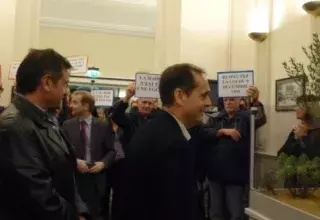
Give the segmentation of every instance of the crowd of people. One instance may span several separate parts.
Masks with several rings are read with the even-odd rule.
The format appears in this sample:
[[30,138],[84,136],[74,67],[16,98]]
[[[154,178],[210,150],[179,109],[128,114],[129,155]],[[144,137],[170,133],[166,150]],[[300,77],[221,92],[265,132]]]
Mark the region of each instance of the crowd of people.
[[[16,94],[11,103],[0,116],[0,219],[7,220],[25,219],[54,220],[100,220],[104,219],[121,220],[137,219],[142,220],[199,220],[207,218],[214,220],[245,220],[244,208],[248,205],[248,199],[250,132],[250,107],[255,106],[259,110],[255,116],[256,129],[264,125],[266,121],[263,105],[259,100],[259,91],[254,85],[247,89],[248,99],[234,98],[224,98],[219,112],[204,118],[205,110],[212,104],[209,96],[210,88],[203,69],[191,64],[176,64],[165,69],[160,77],[159,90],[162,107],[158,105],[159,100],[148,98],[134,98],[135,87],[133,83],[128,86],[125,97],[108,109],[96,109],[94,97],[87,91],[78,90],[71,93],[68,88],[69,72],[72,67],[65,57],[50,48],[42,50],[31,50],[19,66],[16,77]],[[202,192],[204,183],[208,184],[210,191],[210,197],[205,200]],[[289,140],[281,151],[287,151],[292,145]],[[293,131],[297,137],[300,128]]]

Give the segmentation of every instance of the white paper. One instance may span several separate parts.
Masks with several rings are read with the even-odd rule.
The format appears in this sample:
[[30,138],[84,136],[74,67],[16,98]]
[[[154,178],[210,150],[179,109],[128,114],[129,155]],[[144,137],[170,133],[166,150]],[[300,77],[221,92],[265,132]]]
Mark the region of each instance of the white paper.
[[68,60],[71,64],[72,65],[71,74],[77,74],[86,73],[88,68],[88,57],[86,56],[79,56],[75,57],[69,57],[67,58]]
[[15,80],[16,78],[17,71],[21,63],[22,62],[13,62],[10,66],[8,78],[10,80]]
[[218,72],[218,93],[219,97],[243,97],[247,96],[247,90],[250,86],[254,85],[254,75],[252,70],[247,70],[249,71],[238,71],[222,72]]
[[94,90],[90,93],[94,96],[95,100],[95,105],[98,106],[111,106],[113,105],[114,91],[112,90]]
[[136,85],[135,96],[139,98],[158,98],[160,97],[159,92],[159,87],[160,75],[158,74],[138,73],[136,75]]

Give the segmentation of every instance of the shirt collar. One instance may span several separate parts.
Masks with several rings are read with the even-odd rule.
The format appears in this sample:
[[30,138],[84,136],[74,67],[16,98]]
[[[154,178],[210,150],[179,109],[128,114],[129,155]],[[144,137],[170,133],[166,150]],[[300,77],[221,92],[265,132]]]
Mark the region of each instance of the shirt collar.
[[191,138],[191,136],[183,123],[176,117],[175,117],[172,113],[168,112],[176,121],[178,124],[181,130],[184,137],[189,141]]
[[40,110],[45,113],[47,113],[47,110],[42,108],[35,104],[30,102],[30,101],[26,99],[26,97],[19,93],[16,93],[14,94],[26,100],[35,106]]
[[84,121],[88,124],[86,125],[90,125],[92,121],[92,115],[87,116],[89,117],[79,117],[79,121]]

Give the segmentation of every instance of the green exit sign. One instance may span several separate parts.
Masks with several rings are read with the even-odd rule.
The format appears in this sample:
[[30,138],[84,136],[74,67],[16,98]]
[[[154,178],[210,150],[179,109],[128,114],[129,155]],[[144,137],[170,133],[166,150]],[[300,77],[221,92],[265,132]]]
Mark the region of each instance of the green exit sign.
[[93,68],[88,68],[87,75],[88,77],[92,78],[96,78],[100,76],[100,72],[99,68],[97,68],[91,67]]

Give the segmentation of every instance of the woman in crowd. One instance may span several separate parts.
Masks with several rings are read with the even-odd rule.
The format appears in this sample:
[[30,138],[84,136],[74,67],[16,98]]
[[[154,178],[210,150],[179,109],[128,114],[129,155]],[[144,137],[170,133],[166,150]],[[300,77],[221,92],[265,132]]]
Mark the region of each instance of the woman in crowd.
[[302,156],[300,155],[305,154],[311,159],[315,157],[320,157],[320,136],[319,115],[315,115],[320,113],[316,109],[317,107],[319,111],[319,98],[312,95],[302,96],[297,99],[298,106],[296,110],[296,116],[300,121],[294,128],[290,133],[286,141],[282,147],[278,152],[278,156],[282,153],[289,155],[293,155],[297,157]]

